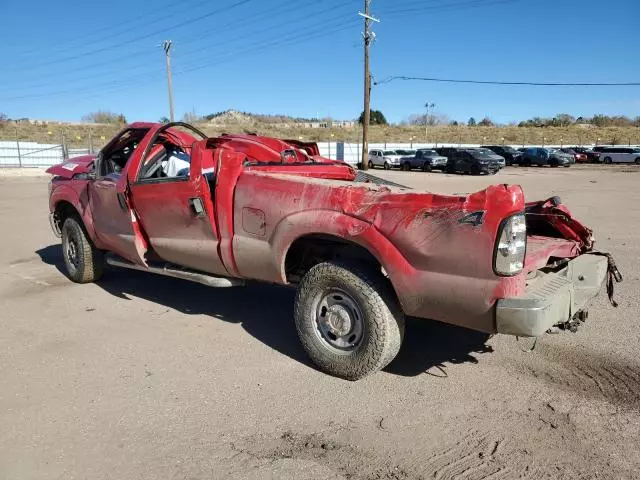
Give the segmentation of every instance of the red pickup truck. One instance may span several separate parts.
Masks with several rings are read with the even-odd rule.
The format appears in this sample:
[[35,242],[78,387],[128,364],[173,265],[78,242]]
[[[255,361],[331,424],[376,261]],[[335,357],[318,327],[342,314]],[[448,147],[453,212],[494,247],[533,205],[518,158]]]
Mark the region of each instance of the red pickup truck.
[[610,292],[619,275],[610,256],[594,252],[592,232],[576,220],[556,196],[546,201],[526,203],[520,186],[496,185],[469,195],[442,195],[360,181],[356,171],[346,164],[321,157],[316,144],[248,135],[225,135],[210,139],[190,125],[178,122],[165,125],[150,123],[132,123],[107,144],[98,155],[75,158],[50,168],[50,218],[53,231],[61,237],[65,264],[70,278],[77,283],[98,281],[106,264],[176,277],[216,287],[234,287],[250,280],[297,286],[294,314],[298,334],[309,356],[323,371],[348,379],[359,379],[386,366],[396,355],[403,340],[405,315],[428,318],[485,332],[537,337],[552,329],[574,329],[586,318],[588,302],[599,292],[606,278]]

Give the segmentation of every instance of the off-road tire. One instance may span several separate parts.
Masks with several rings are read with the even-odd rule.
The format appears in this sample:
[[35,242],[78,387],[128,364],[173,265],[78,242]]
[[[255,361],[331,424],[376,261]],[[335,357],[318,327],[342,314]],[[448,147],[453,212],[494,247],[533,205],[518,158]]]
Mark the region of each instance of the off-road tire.
[[[321,263],[311,268],[303,278],[298,288],[295,304],[295,322],[299,337],[306,352],[319,369],[331,375],[350,380],[357,380],[380,370],[390,363],[398,353],[404,336],[405,320],[390,283],[376,270],[345,262],[336,261]],[[364,327],[361,341],[353,350],[339,352],[318,334],[317,311],[318,300],[330,289],[340,289],[354,300],[362,313]]]
[[[94,246],[87,234],[81,221],[75,216],[70,216],[64,222],[62,229],[62,246],[64,262],[69,278],[76,283],[87,283],[97,281],[102,275],[104,267],[104,256],[102,252]],[[75,262],[71,257],[70,242],[74,242]]]

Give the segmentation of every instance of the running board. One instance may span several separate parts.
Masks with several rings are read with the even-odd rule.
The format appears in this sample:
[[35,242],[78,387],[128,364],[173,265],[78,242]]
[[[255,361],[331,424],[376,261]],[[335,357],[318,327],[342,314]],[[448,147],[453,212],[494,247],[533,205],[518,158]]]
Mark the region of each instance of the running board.
[[245,281],[241,279],[222,277],[218,277],[204,273],[186,269],[168,264],[161,266],[151,266],[147,267],[135,264],[116,256],[111,255],[107,255],[106,259],[106,263],[111,266],[136,270],[176,278],[187,280],[208,286],[221,288],[239,286],[245,285]]

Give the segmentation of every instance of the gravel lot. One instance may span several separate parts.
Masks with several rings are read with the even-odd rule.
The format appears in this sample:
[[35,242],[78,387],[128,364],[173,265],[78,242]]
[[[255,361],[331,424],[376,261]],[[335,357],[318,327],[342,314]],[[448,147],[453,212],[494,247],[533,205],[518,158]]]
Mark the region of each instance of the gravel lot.
[[4,246],[0,251],[0,479],[208,479],[315,478],[385,479],[640,478],[640,325],[638,321],[640,294],[640,168],[587,166],[567,169],[508,168],[493,177],[468,177],[416,172],[374,172],[396,182],[440,192],[472,192],[494,182],[522,184],[529,200],[558,195],[596,232],[599,248],[613,253],[626,280],[615,291],[620,307],[613,310],[603,293],[592,305],[588,322],[577,334],[546,335],[532,353],[524,353],[531,343],[500,336],[486,340],[481,334],[424,320],[409,320],[406,341],[398,358],[383,372],[353,384],[327,376],[311,367],[298,342],[292,319],[293,290],[265,285],[216,290],[178,280],[125,271],[109,270],[100,284],[76,285],[64,277],[59,242],[50,232],[47,217],[47,178],[0,175],[0,222]]

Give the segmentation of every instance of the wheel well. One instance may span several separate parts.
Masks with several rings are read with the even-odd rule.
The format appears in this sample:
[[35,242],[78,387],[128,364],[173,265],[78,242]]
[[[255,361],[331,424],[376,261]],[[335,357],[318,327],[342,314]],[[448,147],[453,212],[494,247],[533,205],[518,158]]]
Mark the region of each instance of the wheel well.
[[56,204],[54,212],[53,220],[57,229],[61,232],[65,221],[68,217],[72,216],[76,216],[79,218],[81,218],[78,212],[75,208],[71,203],[67,201],[61,200]]
[[325,261],[340,260],[356,260],[359,264],[368,266],[380,272],[382,267],[379,261],[365,247],[332,235],[320,234],[314,234],[301,237],[295,240],[288,250],[285,259],[285,272],[288,283],[296,283],[314,266]]

